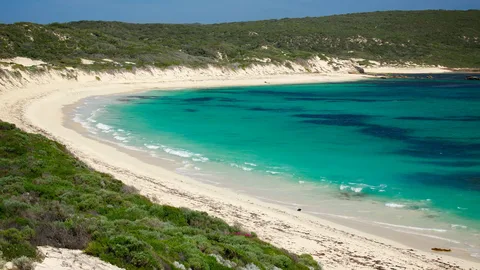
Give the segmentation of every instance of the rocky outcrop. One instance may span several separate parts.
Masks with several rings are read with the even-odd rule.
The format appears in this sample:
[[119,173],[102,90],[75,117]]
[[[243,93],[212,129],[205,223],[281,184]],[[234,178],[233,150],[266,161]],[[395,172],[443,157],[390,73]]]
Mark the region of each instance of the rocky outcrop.
[[363,74],[365,74],[365,69],[359,66],[354,66],[354,67],[358,73]]

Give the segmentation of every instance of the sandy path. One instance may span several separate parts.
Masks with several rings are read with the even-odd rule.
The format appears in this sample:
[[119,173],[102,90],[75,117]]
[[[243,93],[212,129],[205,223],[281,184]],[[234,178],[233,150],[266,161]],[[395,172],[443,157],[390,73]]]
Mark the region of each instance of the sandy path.
[[72,250],[62,249],[47,247],[40,247],[39,249],[45,256],[45,260],[35,265],[36,270],[104,270],[118,270],[122,269],[108,263],[104,262],[99,259],[82,253],[82,251],[76,250]]
[[94,95],[104,95],[150,89],[164,89],[265,84],[265,82],[282,84],[289,83],[358,80],[359,76],[351,75],[323,76],[316,75],[281,75],[275,76],[209,80],[202,76],[181,80],[161,81],[153,75],[149,80],[134,81],[123,78],[113,79],[106,82],[51,82],[42,86],[34,85],[19,89],[15,88],[0,92],[0,119],[14,123],[23,129],[32,132],[40,133],[65,144],[73,154],[97,170],[111,174],[125,183],[136,187],[144,195],[159,203],[205,211],[230,223],[239,222],[248,230],[254,231],[263,239],[293,252],[313,254],[327,269],[480,269],[480,264],[473,262],[443,255],[417,251],[395,242],[339,225],[328,221],[257,200],[229,190],[203,184],[172,172],[143,162],[110,146],[83,136],[63,126],[64,117],[62,113],[62,108],[84,98]]

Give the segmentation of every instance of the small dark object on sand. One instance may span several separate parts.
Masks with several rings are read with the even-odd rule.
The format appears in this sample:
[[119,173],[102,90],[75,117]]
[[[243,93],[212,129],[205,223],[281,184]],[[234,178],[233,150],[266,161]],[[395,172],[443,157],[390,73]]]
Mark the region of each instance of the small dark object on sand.
[[298,213],[299,212],[303,210],[300,208],[297,209]]
[[469,80],[480,80],[480,77],[472,76],[468,76],[464,79]]
[[450,252],[453,250],[449,249],[437,248],[432,248],[432,251],[443,252]]

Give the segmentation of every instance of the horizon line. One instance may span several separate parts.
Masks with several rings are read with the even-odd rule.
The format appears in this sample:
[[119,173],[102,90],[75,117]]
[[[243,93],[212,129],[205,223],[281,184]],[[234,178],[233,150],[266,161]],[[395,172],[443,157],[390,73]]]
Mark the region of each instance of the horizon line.
[[221,24],[242,23],[254,22],[271,21],[275,21],[293,19],[321,18],[328,17],[341,16],[359,14],[386,13],[391,12],[410,12],[415,13],[415,12],[438,11],[459,12],[463,12],[480,11],[480,9],[434,9],[412,10],[402,10],[380,10],[364,12],[339,13],[327,15],[319,16],[290,17],[275,18],[271,18],[256,20],[234,21],[228,21],[212,23],[202,23],[198,22],[186,23],[179,23],[157,22],[132,22],[128,21],[106,20],[78,20],[58,22],[42,23],[37,23],[29,21],[18,21],[10,23],[4,23],[0,22],[0,25],[12,25],[21,23],[25,23],[41,25],[64,24],[83,22],[95,22],[116,23],[135,24],[144,25],[153,24],[176,25],[217,25]]

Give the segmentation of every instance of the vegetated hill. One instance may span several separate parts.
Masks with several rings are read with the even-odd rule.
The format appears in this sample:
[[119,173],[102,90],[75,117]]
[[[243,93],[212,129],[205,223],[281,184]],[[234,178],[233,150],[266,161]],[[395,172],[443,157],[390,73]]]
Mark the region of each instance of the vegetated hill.
[[277,248],[258,239],[254,233],[243,232],[240,228],[228,226],[224,221],[200,212],[151,203],[147,198],[137,194],[135,189],[124,185],[110,176],[94,171],[75,158],[60,144],[39,135],[22,132],[13,125],[0,121],[0,270],[7,259],[12,260],[19,265],[19,269],[29,269],[30,259],[38,258],[36,247],[45,245],[73,249],[84,249],[87,254],[93,255],[113,264],[128,269],[276,269],[298,269],[309,270],[321,268],[309,255],[296,255]]
[[403,63],[409,61],[420,64],[444,65],[451,67],[480,67],[480,10],[460,11],[431,11],[394,11],[350,14],[313,18],[288,19],[203,25],[199,24],[133,24],[117,22],[85,21],[59,24],[41,25],[29,23],[18,23],[11,25],[0,25],[0,58],[23,56],[65,65],[80,65],[80,58],[97,59],[109,58],[118,61],[127,61],[134,62],[138,65],[155,65],[160,67],[180,64],[195,66],[209,63],[222,65],[235,64],[248,64],[268,57],[274,62],[303,59],[322,54],[343,58],[361,58],[392,63]]

